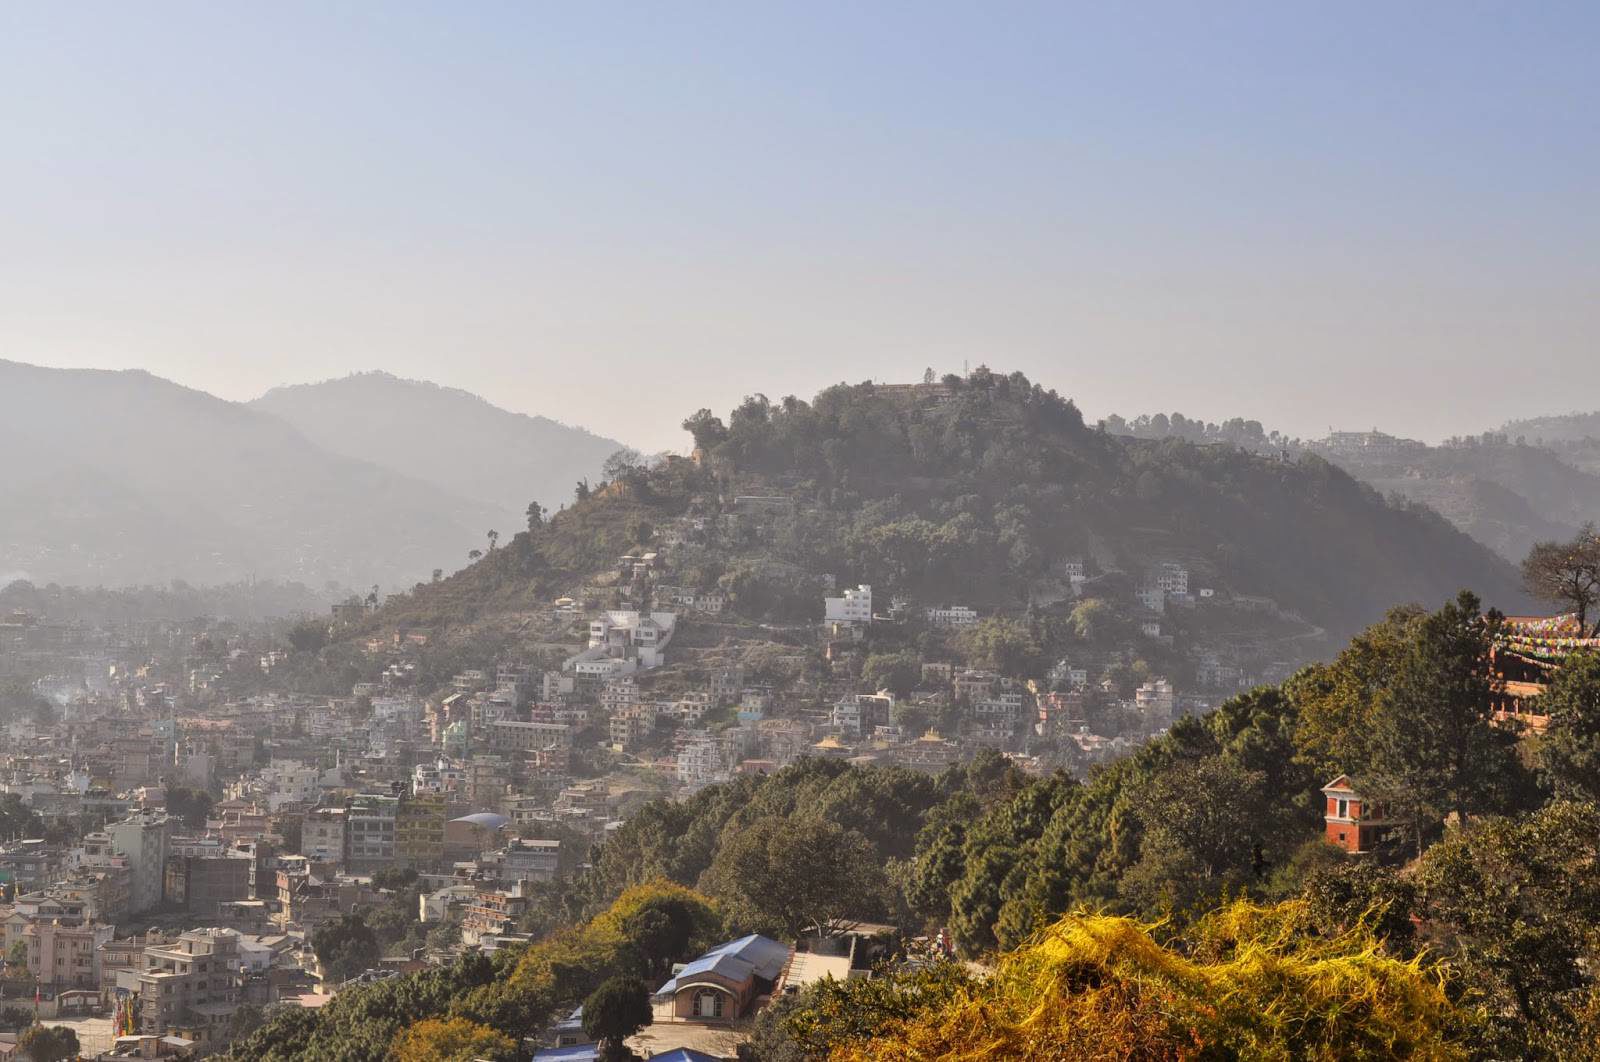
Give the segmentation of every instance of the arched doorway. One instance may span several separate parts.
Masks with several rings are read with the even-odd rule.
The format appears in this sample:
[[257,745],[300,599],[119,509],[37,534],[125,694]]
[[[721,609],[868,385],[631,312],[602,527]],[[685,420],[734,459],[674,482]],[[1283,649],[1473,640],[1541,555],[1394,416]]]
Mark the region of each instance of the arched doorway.
[[703,989],[695,993],[693,1011],[695,1017],[704,1018],[721,1018],[724,1014],[724,994],[711,989]]

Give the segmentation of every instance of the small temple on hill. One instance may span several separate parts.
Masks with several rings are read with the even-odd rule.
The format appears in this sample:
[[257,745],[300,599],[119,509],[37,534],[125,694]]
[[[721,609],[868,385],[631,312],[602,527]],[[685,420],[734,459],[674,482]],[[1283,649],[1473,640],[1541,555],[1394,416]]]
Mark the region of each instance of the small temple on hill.
[[1548,724],[1548,716],[1528,710],[1528,702],[1543,693],[1550,678],[1568,654],[1583,650],[1600,651],[1600,638],[1590,637],[1573,614],[1553,616],[1518,616],[1505,618],[1499,634],[1490,650],[1490,666],[1495,689],[1497,719],[1514,719],[1536,732],[1543,732]]

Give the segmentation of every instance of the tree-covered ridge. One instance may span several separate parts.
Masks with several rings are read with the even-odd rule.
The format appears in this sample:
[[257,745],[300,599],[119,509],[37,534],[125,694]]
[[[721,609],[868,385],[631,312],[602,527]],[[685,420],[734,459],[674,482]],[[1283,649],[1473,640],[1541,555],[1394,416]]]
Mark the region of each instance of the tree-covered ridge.
[[[527,527],[456,575],[417,588],[377,614],[374,625],[447,626],[538,605],[609,569],[629,549],[657,549],[664,528],[677,529],[668,556],[675,583],[728,590],[738,611],[751,618],[792,622],[818,616],[824,576],[930,602],[956,600],[1003,610],[1058,596],[1064,562],[1081,560],[1095,576],[1123,581],[1128,595],[1158,560],[1183,562],[1197,585],[1263,597],[1335,633],[1352,634],[1396,600],[1437,600],[1469,581],[1509,607],[1520,607],[1522,590],[1511,567],[1422,507],[1388,501],[1320,458],[1284,459],[1180,440],[1135,440],[1088,427],[1072,402],[1026,379],[983,372],[921,386],[837,385],[807,401],[753,396],[723,419],[704,409],[684,422],[695,443],[695,459],[612,460],[602,481],[578,483],[573,503],[550,514],[530,507]],[[788,500],[756,520],[737,520],[748,498]]]

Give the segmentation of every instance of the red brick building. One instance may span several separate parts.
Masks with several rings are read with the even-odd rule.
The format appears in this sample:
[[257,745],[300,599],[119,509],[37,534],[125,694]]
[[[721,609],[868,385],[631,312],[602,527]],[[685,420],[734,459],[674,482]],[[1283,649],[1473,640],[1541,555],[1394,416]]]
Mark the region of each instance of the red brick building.
[[1352,854],[1360,854],[1372,851],[1385,837],[1393,825],[1384,815],[1380,807],[1362,797],[1347,775],[1340,775],[1321,789],[1326,799],[1325,819],[1326,829],[1326,840]]

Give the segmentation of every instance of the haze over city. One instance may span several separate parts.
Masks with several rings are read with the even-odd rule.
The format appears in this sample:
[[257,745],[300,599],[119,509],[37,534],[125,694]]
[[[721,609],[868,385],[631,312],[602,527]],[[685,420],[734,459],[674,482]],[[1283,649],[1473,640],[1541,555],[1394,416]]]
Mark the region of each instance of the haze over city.
[[1600,7],[1570,3],[1002,3],[64,2],[0,2],[0,1057],[18,1062],[1102,1062],[1254,1059],[1591,1062],[1600,1043],[1600,141]]
[[[553,416],[650,450],[685,445],[678,421],[697,406],[728,407],[750,392],[807,395],[833,381],[908,380],[987,362],[1020,369],[1072,396],[1090,417],[1176,409],[1210,419],[1248,415],[1295,436],[1374,426],[1428,440],[1487,429],[1507,418],[1596,404],[1597,233],[1596,9],[1586,4],[1325,6],[1308,4],[958,5],[230,5],[172,3],[157,17],[129,5],[6,5],[0,35],[0,357],[53,366],[137,367],[239,401],[274,387],[374,368],[466,388],[517,411]],[[602,370],[648,384],[616,391],[592,386]]]

